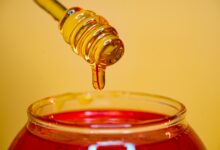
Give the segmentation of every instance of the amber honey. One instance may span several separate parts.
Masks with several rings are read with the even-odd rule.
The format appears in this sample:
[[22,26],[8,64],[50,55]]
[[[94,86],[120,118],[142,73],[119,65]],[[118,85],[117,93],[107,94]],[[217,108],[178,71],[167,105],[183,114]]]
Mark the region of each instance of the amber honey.
[[105,71],[107,67],[115,63],[120,59],[124,52],[124,47],[123,42],[119,39],[117,31],[110,25],[106,19],[102,17],[91,11],[82,9],[78,7],[74,7],[67,10],[61,4],[56,1],[48,0],[50,1],[36,0],[36,2],[48,12],[57,20],[59,21],[59,28],[62,35],[64,39],[72,48],[74,52],[80,56],[91,65],[92,71],[92,82],[94,88],[100,90],[104,88],[105,84]]

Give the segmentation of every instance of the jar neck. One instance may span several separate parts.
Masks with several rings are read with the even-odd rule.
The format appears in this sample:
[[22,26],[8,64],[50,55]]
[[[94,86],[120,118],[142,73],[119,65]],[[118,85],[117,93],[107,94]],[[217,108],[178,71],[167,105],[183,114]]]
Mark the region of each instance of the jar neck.
[[[115,129],[115,133],[109,133],[105,131],[105,133],[101,133],[90,129],[84,130],[89,132],[85,133],[87,132],[73,132],[57,129],[59,128],[51,128],[51,126],[45,126],[29,120],[27,124],[27,129],[33,134],[43,139],[55,141],[67,144],[70,144],[74,142],[74,144],[84,145],[98,142],[103,141],[121,141],[122,139],[131,143],[143,144],[158,142],[170,139],[182,134],[183,133],[188,129],[188,125],[184,122],[179,123],[175,125],[167,127],[168,128],[161,128],[157,130],[156,129],[152,130],[145,130],[143,127],[143,131],[138,131],[136,130],[132,132],[126,132],[133,129],[127,128],[123,130],[117,130],[117,134]],[[81,140],[84,139],[84,141]],[[138,139],[136,138],[139,137]]]
[[[31,105],[28,111],[29,119],[27,127],[30,132],[42,138],[56,141],[71,142],[72,141],[82,143],[81,139],[92,142],[100,141],[101,139],[117,141],[123,138],[131,142],[135,140],[137,144],[135,137],[140,137],[137,142],[149,141],[149,142],[168,139],[178,135],[184,131],[187,127],[185,116],[186,109],[181,103],[166,97],[147,94],[120,92],[113,92],[95,93],[87,92],[89,93],[67,94],[47,98],[39,101]],[[153,112],[159,114],[166,114],[156,119],[148,119],[139,121],[137,120],[132,122],[132,115],[128,117],[126,125],[119,122],[111,123],[111,126],[106,127],[106,122],[99,122],[98,126],[94,127],[95,123],[91,123],[92,126],[85,126],[85,123],[81,123],[76,120],[72,122],[68,122],[53,118],[48,119],[46,116],[53,114],[57,114],[72,111],[76,112],[84,110],[82,111],[95,110],[109,110],[113,111],[122,110],[130,110],[138,112]],[[76,137],[81,137],[77,139]]]

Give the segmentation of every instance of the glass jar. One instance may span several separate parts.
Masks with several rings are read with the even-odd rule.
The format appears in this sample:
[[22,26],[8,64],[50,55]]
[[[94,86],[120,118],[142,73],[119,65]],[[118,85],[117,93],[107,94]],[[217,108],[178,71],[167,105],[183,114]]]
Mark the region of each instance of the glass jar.
[[185,116],[186,110],[183,104],[173,99],[161,96],[141,93],[121,92],[86,92],[82,93],[72,93],[46,98],[33,103],[28,109],[28,122],[14,140],[9,149],[10,150],[81,150],[164,150],[204,150],[206,149],[199,138],[186,121]]

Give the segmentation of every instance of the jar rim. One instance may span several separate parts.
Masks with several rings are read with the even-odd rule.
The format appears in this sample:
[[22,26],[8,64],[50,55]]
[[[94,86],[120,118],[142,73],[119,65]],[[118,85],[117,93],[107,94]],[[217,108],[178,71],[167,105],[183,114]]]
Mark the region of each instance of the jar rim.
[[[127,133],[146,132],[160,129],[167,128],[172,126],[181,124],[185,124],[185,117],[186,109],[184,105],[180,102],[174,99],[167,97],[154,94],[134,92],[116,91],[106,91],[104,92],[86,92],[72,93],[68,93],[56,96],[44,98],[35,102],[28,107],[28,112],[29,122],[33,123],[41,127],[58,130],[66,132],[70,132],[86,134],[115,134],[122,133],[126,134]],[[112,95],[122,97],[126,96],[128,97],[133,96],[142,98],[144,101],[149,101],[154,103],[158,103],[158,105],[163,105],[164,107],[171,108],[175,110],[175,112],[173,112],[167,116],[159,119],[155,119],[149,120],[138,125],[124,128],[99,128],[83,127],[71,125],[71,127],[68,123],[51,120],[45,119],[44,115],[39,114],[40,110],[46,106],[51,105],[58,102],[58,100],[63,99],[63,100],[71,98],[76,98],[82,96],[89,95],[93,97],[99,95],[97,96],[102,96],[106,97]],[[144,98],[149,98],[145,100]]]

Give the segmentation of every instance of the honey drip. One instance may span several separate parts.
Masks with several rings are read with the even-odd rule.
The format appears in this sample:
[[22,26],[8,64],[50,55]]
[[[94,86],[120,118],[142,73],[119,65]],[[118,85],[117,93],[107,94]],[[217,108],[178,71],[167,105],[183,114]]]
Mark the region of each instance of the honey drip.
[[[42,0],[36,0],[38,3],[40,5],[52,15],[54,10],[58,10],[54,17],[57,20],[59,20],[59,27],[60,31],[63,36],[64,40],[69,44],[70,44],[74,52],[80,56],[91,65],[92,71],[92,80],[94,88],[100,90],[104,88],[105,84],[105,71],[106,67],[115,63],[120,59],[124,52],[124,47],[122,41],[119,39],[117,31],[111,26],[109,24],[107,20],[91,11],[82,9],[78,7],[74,7],[69,9],[63,12],[63,7],[61,7],[57,1],[50,1],[50,5],[54,2],[53,6],[43,5],[47,3]],[[59,6],[62,10],[59,9],[55,6]],[[60,17],[60,14],[63,13],[63,17]]]

